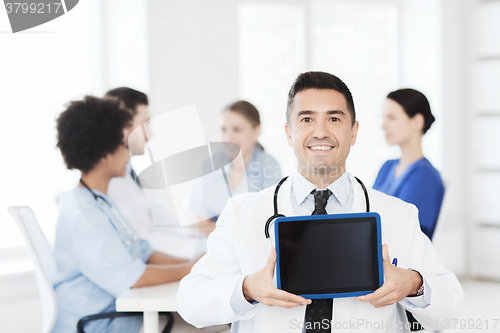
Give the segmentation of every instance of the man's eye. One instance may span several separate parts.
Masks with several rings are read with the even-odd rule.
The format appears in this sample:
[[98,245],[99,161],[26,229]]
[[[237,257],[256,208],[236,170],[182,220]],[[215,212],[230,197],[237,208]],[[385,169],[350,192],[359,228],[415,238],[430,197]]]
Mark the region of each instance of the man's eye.
[[309,122],[313,120],[309,117],[305,117],[300,120],[303,122]]
[[331,120],[331,121],[336,122],[340,121],[340,119],[336,117],[332,117]]

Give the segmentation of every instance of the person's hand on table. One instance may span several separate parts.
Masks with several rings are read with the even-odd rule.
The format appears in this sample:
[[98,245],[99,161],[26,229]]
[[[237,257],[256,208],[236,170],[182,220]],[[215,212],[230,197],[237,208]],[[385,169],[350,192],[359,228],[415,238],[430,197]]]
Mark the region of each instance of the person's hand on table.
[[367,295],[355,297],[362,302],[369,302],[376,308],[378,308],[394,304],[408,296],[412,296],[416,295],[419,288],[423,282],[422,277],[418,272],[397,267],[391,264],[387,244],[382,245],[383,265],[384,275],[386,279],[383,285],[372,293]]
[[199,253],[194,256],[196,257],[193,257],[190,261],[192,265],[192,266],[206,254],[206,251]]
[[268,306],[278,306],[286,308],[290,308],[303,305],[310,304],[312,300],[307,300],[304,298],[278,289],[272,285],[276,260],[276,249],[272,247],[266,266],[261,270],[245,278],[243,284],[243,294],[247,301],[256,301],[264,304]]
[[207,237],[215,230],[216,224],[215,222],[208,218],[204,218],[199,216],[197,218],[199,222],[196,225],[197,228],[199,232],[200,232]]

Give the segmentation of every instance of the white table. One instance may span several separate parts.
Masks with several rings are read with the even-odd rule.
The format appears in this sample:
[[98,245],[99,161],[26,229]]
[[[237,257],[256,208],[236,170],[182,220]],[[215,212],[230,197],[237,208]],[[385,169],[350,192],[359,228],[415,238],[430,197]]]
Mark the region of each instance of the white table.
[[144,320],[144,333],[159,333],[159,312],[177,312],[177,302],[176,297],[179,287],[179,281],[169,283],[153,286],[138,288],[134,288],[130,289],[116,299],[116,311],[123,312],[143,312]]

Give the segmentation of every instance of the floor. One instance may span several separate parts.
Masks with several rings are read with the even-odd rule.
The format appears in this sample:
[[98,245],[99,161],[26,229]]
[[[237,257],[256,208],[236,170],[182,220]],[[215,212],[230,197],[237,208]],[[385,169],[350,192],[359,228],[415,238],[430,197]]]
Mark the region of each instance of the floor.
[[[464,308],[462,318],[456,321],[450,322],[450,328],[442,332],[450,333],[459,333],[479,332],[483,333],[496,332],[500,332],[500,282],[472,281],[462,281],[462,286],[464,290],[465,296]],[[181,333],[204,332],[191,327],[185,323],[173,328],[173,333]],[[421,333],[428,333],[431,331],[424,331]]]
[[464,290],[465,296],[464,308],[462,316],[459,320],[450,322],[451,328],[444,331],[448,333],[491,332],[500,332],[500,282],[472,281],[462,281],[462,286]]
[[[444,332],[451,333],[462,333],[477,332],[479,333],[500,332],[500,282],[472,281],[462,281],[462,285],[465,292],[465,303],[462,318],[456,323],[454,328],[449,329]],[[16,302],[3,302],[0,298],[0,332],[17,332],[21,333],[36,332],[41,323],[40,304],[38,299],[26,299],[17,299]],[[199,330],[178,319],[172,333],[191,333],[198,332],[203,333],[228,332],[228,326],[224,326],[220,329],[212,327],[204,330]],[[30,320],[25,320],[22,318],[30,318]]]
[[198,333],[196,332],[203,333],[230,333],[230,325],[222,325],[204,328],[205,329],[198,329],[190,325],[183,320],[178,314],[174,314],[174,326],[171,333]]

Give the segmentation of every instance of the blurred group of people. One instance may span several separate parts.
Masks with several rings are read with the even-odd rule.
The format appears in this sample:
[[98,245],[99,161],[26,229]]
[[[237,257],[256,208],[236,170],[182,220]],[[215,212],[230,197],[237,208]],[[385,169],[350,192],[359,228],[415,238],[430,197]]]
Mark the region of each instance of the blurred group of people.
[[[59,312],[54,332],[75,331],[78,320],[85,315],[114,311],[115,299],[129,288],[153,285],[182,279],[203,253],[199,253],[191,258],[181,258],[155,250],[147,240],[147,232],[142,232],[157,221],[168,218],[169,213],[164,205],[141,187],[140,180],[130,162],[131,155],[144,155],[147,127],[150,119],[147,94],[126,87],[110,90],[103,98],[88,96],[81,100],[70,102],[57,120],[57,143],[68,169],[81,170],[80,182],[61,198],[55,246],[55,251],[58,268],[54,286],[59,304]],[[413,89],[399,89],[388,94],[382,108],[383,126],[388,144],[400,146],[401,158],[387,161],[381,169],[372,188],[418,206],[421,230],[432,240],[444,193],[444,187],[439,173],[424,156],[422,149],[422,138],[434,121],[428,100],[422,93]],[[247,191],[256,192],[278,183],[282,176],[278,162],[269,154],[259,142],[261,127],[259,112],[250,102],[241,100],[224,107],[221,114],[221,140],[238,145],[244,165],[229,160],[226,168],[227,184],[231,196]],[[212,178],[204,177],[195,182],[186,199],[186,207],[193,215],[200,238],[211,233],[228,197],[226,189],[215,184]],[[139,316],[125,318],[101,320],[87,324],[87,332],[138,332],[142,323]],[[143,138],[128,135],[139,126],[145,126]]]

